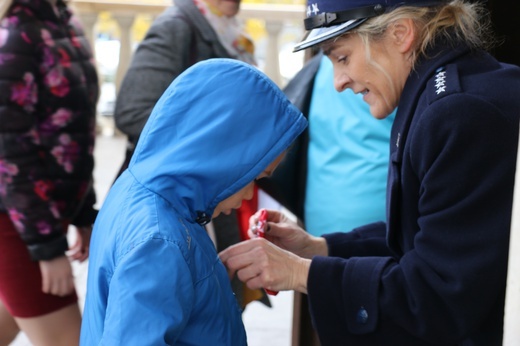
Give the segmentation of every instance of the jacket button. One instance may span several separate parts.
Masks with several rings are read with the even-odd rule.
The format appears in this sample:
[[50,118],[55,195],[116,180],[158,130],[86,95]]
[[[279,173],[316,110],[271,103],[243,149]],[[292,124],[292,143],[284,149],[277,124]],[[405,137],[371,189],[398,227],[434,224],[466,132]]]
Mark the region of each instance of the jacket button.
[[366,324],[366,323],[368,319],[368,313],[364,307],[361,307],[358,311],[356,321],[361,324]]

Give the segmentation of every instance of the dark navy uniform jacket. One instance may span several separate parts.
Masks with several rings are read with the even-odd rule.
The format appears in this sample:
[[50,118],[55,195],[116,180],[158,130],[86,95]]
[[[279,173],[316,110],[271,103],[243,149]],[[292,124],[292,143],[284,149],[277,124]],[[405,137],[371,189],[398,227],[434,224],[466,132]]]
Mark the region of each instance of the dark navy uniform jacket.
[[313,320],[323,345],[444,345],[501,345],[508,254],[520,111],[520,69],[516,66],[501,64],[485,52],[472,52],[464,46],[450,47],[438,45],[436,51],[430,52],[430,59],[420,62],[405,84],[392,132],[387,203],[387,222],[368,225],[350,232],[326,235],[330,257],[313,257],[308,282],[308,294]]

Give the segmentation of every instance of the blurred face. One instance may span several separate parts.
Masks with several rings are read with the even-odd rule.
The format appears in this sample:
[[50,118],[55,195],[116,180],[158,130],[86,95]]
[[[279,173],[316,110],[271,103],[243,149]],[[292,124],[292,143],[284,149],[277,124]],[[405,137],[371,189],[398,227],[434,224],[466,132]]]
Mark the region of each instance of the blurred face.
[[224,16],[231,17],[235,16],[238,13],[240,5],[240,0],[204,0],[208,3],[214,6],[219,10],[221,11]]
[[[250,200],[253,198],[254,188],[254,182],[251,182],[245,187],[236,193],[232,195],[218,204],[215,209],[212,217],[215,218],[221,213],[228,215],[232,212],[232,209],[236,209],[240,208],[243,200]],[[256,179],[258,179],[271,176],[278,165],[282,160],[285,156],[285,151],[273,161]]]
[[338,93],[348,88],[352,89],[354,93],[361,93],[365,102],[369,104],[371,114],[378,119],[386,118],[398,105],[400,97],[411,68],[406,55],[400,53],[394,46],[391,35],[385,35],[382,39],[371,43],[369,54],[367,54],[367,49],[360,36],[354,33],[346,35],[338,39],[323,44],[322,48],[333,64],[334,70],[334,86]]

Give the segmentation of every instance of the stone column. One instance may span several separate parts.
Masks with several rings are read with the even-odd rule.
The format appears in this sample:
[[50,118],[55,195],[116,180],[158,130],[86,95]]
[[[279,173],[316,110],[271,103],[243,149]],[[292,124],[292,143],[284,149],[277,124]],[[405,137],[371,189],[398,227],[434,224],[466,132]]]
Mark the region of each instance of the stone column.
[[272,79],[277,85],[281,87],[282,80],[280,71],[279,58],[279,39],[283,26],[283,22],[277,21],[266,20],[265,25],[268,36],[267,40],[268,40],[267,44],[266,59],[264,71],[266,75]]
[[75,13],[80,20],[83,26],[86,38],[87,38],[92,48],[95,57],[95,25],[98,19],[98,14],[96,13],[80,12],[76,11]]
[[116,20],[120,29],[120,42],[119,61],[118,68],[116,74],[115,80],[116,90],[116,94],[117,94],[123,78],[129,66],[131,60],[132,52],[132,46],[131,48],[132,40],[132,26],[134,22],[135,16],[134,14],[121,14],[113,13],[112,17]]

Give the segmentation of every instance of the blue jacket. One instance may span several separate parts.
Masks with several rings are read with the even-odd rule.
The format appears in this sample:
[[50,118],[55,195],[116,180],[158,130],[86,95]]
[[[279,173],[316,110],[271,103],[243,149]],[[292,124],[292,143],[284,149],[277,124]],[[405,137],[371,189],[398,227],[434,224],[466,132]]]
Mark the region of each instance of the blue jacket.
[[247,343],[239,307],[231,289],[227,272],[203,226],[219,202],[237,192],[251,182],[278,156],[283,152],[306,127],[306,120],[275,85],[255,68],[239,61],[227,59],[211,59],[197,64],[187,70],[174,81],[159,100],[144,128],[129,167],[115,183],[101,209],[93,231],[84,316],[81,335],[81,346],[98,345],[202,345],[243,345]]
[[312,260],[308,284],[308,290],[312,315],[323,345],[473,345],[492,346],[501,344],[510,229],[520,112],[520,69],[516,66],[501,64],[484,52],[471,52],[465,46],[447,47],[440,45],[430,55],[431,59],[421,62],[409,77],[402,94],[391,135],[390,162],[387,201],[387,223],[371,224],[347,234],[338,233],[326,236],[331,257],[316,257]]

